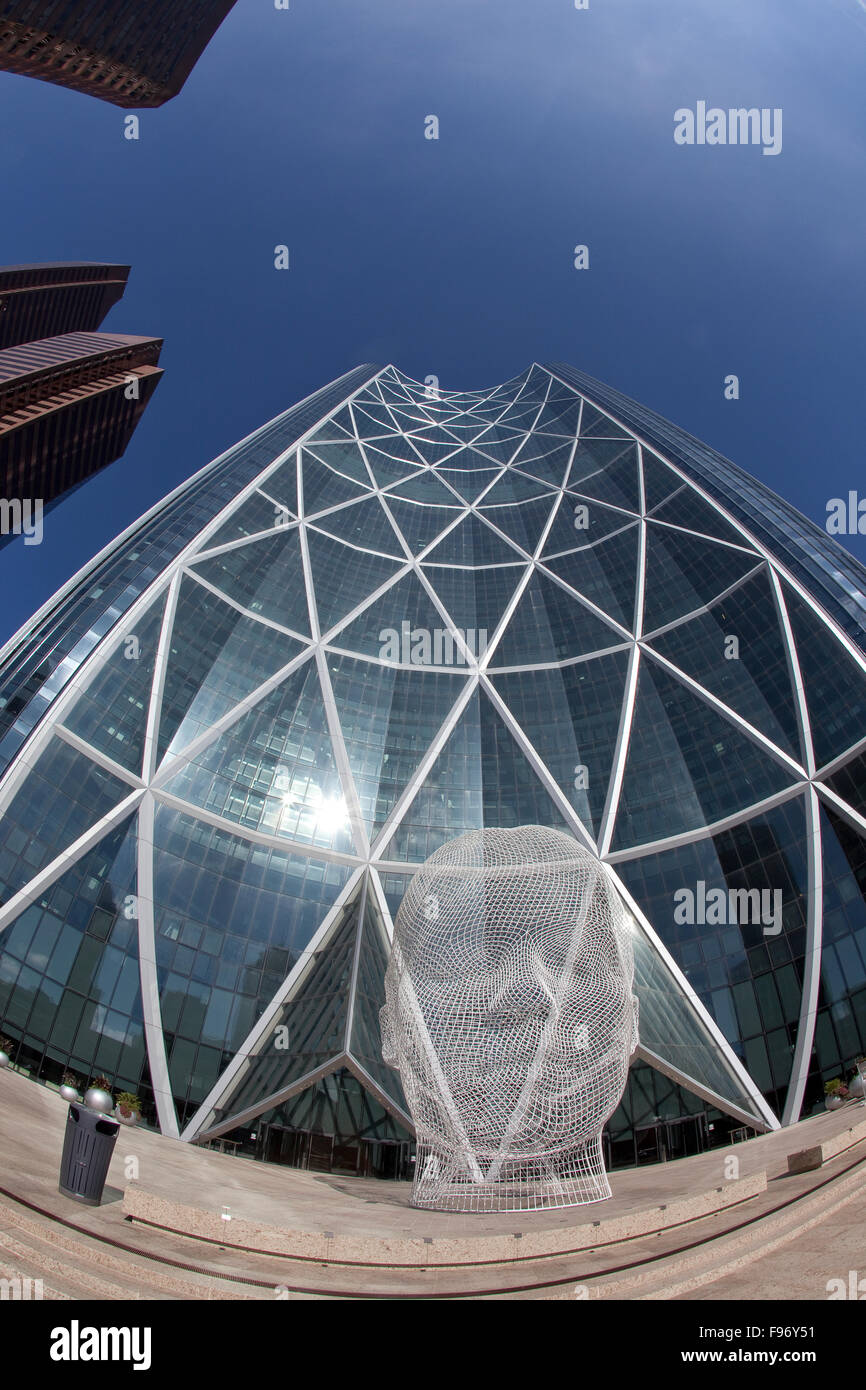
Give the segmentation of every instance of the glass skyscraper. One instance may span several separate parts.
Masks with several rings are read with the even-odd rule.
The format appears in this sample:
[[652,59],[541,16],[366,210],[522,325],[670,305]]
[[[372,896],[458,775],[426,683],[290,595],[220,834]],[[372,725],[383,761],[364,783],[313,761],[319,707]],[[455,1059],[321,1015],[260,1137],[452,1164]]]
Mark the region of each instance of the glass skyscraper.
[[633,921],[641,1044],[625,1098],[608,1130],[612,1161],[628,1159],[641,1127],[662,1118],[776,1128],[821,1104],[824,1084],[866,1050],[866,572],[830,538],[734,465],[648,410],[568,367],[537,365],[495,390],[445,393],[388,368],[359,367],[256,432],[184,484],[102,552],[0,651],[0,1030],[16,1042],[18,1062],[51,1082],[66,1068],[141,1094],[149,1120],[192,1141],[231,1133],[259,1156],[366,1171],[390,1171],[385,1154],[410,1138],[398,1077],[381,1062],[378,1018],[393,919],[413,870],[444,841],[475,827],[541,824],[568,831],[610,865]]

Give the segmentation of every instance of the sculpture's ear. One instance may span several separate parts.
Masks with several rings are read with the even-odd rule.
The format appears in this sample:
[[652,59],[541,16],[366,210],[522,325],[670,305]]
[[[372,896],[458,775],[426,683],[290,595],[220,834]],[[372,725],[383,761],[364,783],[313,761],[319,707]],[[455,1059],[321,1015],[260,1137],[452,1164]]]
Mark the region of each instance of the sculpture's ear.
[[632,1027],[632,1031],[631,1054],[635,1051],[639,1042],[639,998],[635,995],[631,996],[633,1018]]

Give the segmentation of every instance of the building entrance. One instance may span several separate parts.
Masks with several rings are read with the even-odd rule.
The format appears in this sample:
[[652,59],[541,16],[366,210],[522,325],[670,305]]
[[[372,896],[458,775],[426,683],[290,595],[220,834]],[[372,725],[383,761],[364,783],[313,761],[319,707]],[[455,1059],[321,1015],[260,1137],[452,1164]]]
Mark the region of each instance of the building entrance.
[[709,1149],[709,1138],[706,1111],[694,1115],[671,1119],[656,1119],[650,1123],[636,1128],[634,1133],[635,1153],[635,1164],[660,1163],[701,1153]]
[[335,1173],[395,1180],[411,1177],[411,1141],[360,1138],[346,1143],[335,1136],[308,1130],[291,1130],[278,1125],[266,1123],[259,1127],[256,1157],[266,1161],[324,1173]]

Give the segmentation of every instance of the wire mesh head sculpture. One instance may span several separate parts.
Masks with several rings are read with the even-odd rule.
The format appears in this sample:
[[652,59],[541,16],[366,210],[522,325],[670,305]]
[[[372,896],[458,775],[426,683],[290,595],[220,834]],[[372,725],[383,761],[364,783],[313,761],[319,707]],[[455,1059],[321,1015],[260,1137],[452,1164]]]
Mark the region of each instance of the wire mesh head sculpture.
[[381,1016],[384,1061],[399,1069],[418,1138],[412,1201],[415,1206],[458,1211],[509,1211],[594,1202],[611,1196],[602,1158],[601,1132],[625,1089],[629,1059],[637,1043],[637,1002],[633,995],[633,953],[629,918],[604,867],[568,835],[540,826],[484,830],[463,835],[435,851],[413,878],[398,912]]

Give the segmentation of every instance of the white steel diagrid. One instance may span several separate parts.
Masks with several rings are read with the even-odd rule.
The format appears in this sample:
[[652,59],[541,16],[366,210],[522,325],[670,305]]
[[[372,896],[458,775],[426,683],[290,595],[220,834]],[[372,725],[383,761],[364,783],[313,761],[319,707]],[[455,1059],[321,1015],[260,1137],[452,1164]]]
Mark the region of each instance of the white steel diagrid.
[[[856,857],[866,838],[866,651],[823,602],[830,580],[811,586],[808,551],[794,573],[788,557],[808,523],[775,549],[722,503],[693,465],[696,440],[646,438],[639,408],[623,412],[536,363],[513,382],[477,393],[431,391],[388,366],[352,375],[290,436],[265,425],[183,485],[74,577],[0,653],[0,689],[54,617],[95,584],[94,575],[192,489],[212,486],[220,503],[128,603],[69,645],[33,727],[25,723],[0,785],[0,1026],[20,1041],[28,1070],[52,1080],[62,1054],[77,1071],[113,1066],[116,1085],[143,1093],[146,1119],[190,1139],[268,1110],[242,1100],[247,1068],[285,1004],[306,1008],[312,958],[349,950],[341,1047],[301,1075],[289,1057],[279,1123],[292,1124],[326,1072],[367,1092],[369,1137],[405,1138],[405,1101],[350,1040],[370,1010],[380,952],[368,913],[390,931],[397,889],[435,849],[461,833],[536,824],[567,831],[607,866],[635,920],[648,1031],[637,1054],[659,1101],[682,1107],[675,1086],[756,1129],[789,1122],[821,1105],[823,1078],[852,1061],[850,1035],[837,1029],[825,981],[824,896],[857,894]],[[673,893],[712,873],[716,884],[783,895],[775,923],[673,922]],[[62,940],[74,987],[32,945],[36,914]],[[105,997],[100,977],[134,953],[141,994]],[[609,1133],[631,1134],[644,1093],[630,1084]],[[132,935],[122,913],[135,841],[140,914]],[[866,1051],[866,1027],[852,974],[843,998]],[[344,904],[361,912],[351,950],[338,942]],[[722,640],[739,632],[740,660],[723,666]],[[404,625],[414,641],[388,647],[381,634]],[[843,927],[849,953],[860,951],[852,908]],[[144,639],[141,661],[124,659],[128,638]],[[590,791],[575,787],[575,764],[584,765]],[[847,556],[837,583],[851,591]]]

